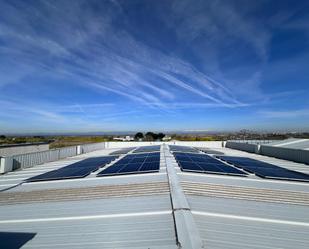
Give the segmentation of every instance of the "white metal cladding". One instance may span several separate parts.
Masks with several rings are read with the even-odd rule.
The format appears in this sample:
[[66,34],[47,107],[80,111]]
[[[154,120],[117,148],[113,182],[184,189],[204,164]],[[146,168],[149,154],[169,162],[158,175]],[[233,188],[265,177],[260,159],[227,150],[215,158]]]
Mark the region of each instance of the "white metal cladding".
[[64,158],[77,155],[76,154],[76,147],[74,146],[72,147],[68,147],[57,149],[40,152],[17,155],[12,156],[13,162],[13,170],[18,169],[22,169],[31,167],[35,165],[43,164],[44,163],[58,160]]
[[298,226],[273,222],[267,222],[260,220],[240,219],[243,217],[237,217],[229,216],[225,217],[194,214],[202,239],[207,248],[218,249],[237,249],[241,248],[256,249],[276,249],[280,248],[285,249],[307,249],[309,244],[309,227]]
[[277,147],[271,146],[261,145],[260,150],[260,154],[263,155],[274,157],[287,160],[294,161],[296,162],[309,164],[309,150],[304,150],[288,148],[281,147]]
[[26,244],[24,248],[53,248],[57,247],[62,248],[177,248],[169,194],[161,194],[150,196],[117,198],[75,201],[38,203],[13,205],[5,205],[0,207],[0,230],[3,231],[36,233],[35,238]]
[[201,147],[220,148],[222,147],[222,141],[191,141],[193,142],[187,141],[169,141],[167,142],[106,142],[106,148],[115,148],[134,147],[144,146],[155,145],[160,145],[164,144],[173,145],[181,145],[186,146]]
[[8,147],[2,146],[0,146],[0,156],[10,156],[20,154],[30,153],[44,151],[49,150],[49,144],[28,144],[22,145],[24,144],[20,144],[18,145],[12,145]]
[[72,146],[70,147],[66,147],[58,149],[59,151],[59,159],[63,159],[64,158],[73,156],[77,155],[77,150],[76,146]]
[[34,153],[25,154],[12,156],[13,160],[13,170],[19,169],[21,168],[22,169],[26,168],[31,167],[34,165],[36,165],[41,164],[46,162],[55,161],[59,159],[59,151],[57,150],[51,150],[47,151]]
[[86,144],[80,145],[81,147],[81,152],[84,153],[92,152],[92,151],[104,149],[106,146],[105,147],[105,142],[100,143]]
[[43,222],[15,224],[6,224],[5,227],[1,226],[2,230],[14,232],[36,232],[34,239],[28,242],[23,248],[59,248],[64,249],[68,248],[81,249],[87,248],[88,249],[97,248],[122,249],[143,249],[147,248],[156,249],[176,249],[175,236],[174,232],[172,216],[169,214],[159,214],[121,217],[99,218],[93,219]]
[[242,143],[236,142],[227,141],[226,143],[226,147],[229,148],[240,150],[252,153],[254,153],[258,152],[259,145],[255,144]]

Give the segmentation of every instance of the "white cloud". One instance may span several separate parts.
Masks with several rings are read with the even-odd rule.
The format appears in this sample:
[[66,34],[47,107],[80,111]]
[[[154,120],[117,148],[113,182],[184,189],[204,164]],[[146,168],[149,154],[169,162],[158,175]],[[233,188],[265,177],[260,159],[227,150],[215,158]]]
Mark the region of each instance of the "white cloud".
[[[3,5],[9,14],[3,16],[6,21],[2,25],[2,35],[11,42],[11,50],[7,52],[7,56],[13,55],[13,51],[17,51],[19,64],[33,65],[29,70],[29,74],[39,74],[43,69],[52,73],[61,74],[65,77],[80,78],[75,84],[100,89],[104,92],[109,91],[147,106],[154,102],[159,103],[168,100],[176,99],[179,91],[186,92],[204,98],[205,103],[212,102],[234,107],[236,103],[240,103],[226,87],[209,76],[199,71],[188,62],[174,56],[165,54],[139,41],[126,31],[112,24],[113,20],[117,19],[121,9],[117,5],[113,7],[109,6],[103,15],[88,9],[84,9],[84,2],[75,1],[72,6],[65,3],[52,4],[43,2],[40,11],[34,6],[29,6],[26,10],[7,4]],[[157,76],[157,80],[148,80],[151,75]],[[186,82],[181,78],[188,78],[191,82]],[[43,14],[48,10],[48,18]],[[21,78],[17,77],[16,82]]]

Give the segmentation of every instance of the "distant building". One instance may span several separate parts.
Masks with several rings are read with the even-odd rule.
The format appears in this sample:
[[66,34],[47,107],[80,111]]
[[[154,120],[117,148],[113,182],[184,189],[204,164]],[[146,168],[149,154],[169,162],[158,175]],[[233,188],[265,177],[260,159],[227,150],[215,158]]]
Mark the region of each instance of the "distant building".
[[172,139],[171,136],[169,136],[165,135],[162,140],[165,141],[170,141]]
[[125,136],[123,137],[114,137],[113,140],[120,141],[134,141],[134,138],[130,136]]

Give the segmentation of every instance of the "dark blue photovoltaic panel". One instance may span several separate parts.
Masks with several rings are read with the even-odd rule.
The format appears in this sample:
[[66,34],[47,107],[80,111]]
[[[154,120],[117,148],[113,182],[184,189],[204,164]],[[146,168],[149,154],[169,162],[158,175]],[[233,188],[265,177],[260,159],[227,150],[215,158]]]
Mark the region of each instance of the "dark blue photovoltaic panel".
[[139,170],[142,164],[140,163],[131,163],[129,164],[128,164],[117,172],[120,173],[128,173],[140,171]]
[[62,168],[44,173],[27,179],[26,182],[42,181],[55,180],[71,179],[76,178],[82,178],[88,175],[92,172],[95,171],[116,159],[119,156],[109,156],[105,157],[99,157],[89,158],[72,164]]
[[197,154],[189,153],[175,152],[174,155],[182,171],[196,172],[201,173],[210,173],[221,174],[232,175],[245,176],[248,175],[244,172],[231,166],[227,165],[216,159],[212,157],[205,154]]
[[118,150],[117,150],[113,152],[109,153],[109,155],[117,155],[126,154],[136,148],[137,147],[133,147],[131,148],[125,148]]
[[100,175],[114,175],[118,173],[118,171],[119,171],[127,165],[113,165],[109,167],[98,173],[97,176]]
[[275,165],[249,158],[241,157],[221,156],[217,156],[218,158],[245,170],[256,175],[264,178],[284,180],[303,181],[309,181],[309,175],[299,172],[294,171],[284,168]]
[[182,170],[185,171],[203,172],[204,170],[195,163],[193,162],[183,161],[179,161],[178,163]]
[[0,232],[0,234],[1,248],[6,249],[17,249],[22,248],[25,244],[33,239],[36,235],[36,233],[32,233],[14,232]]
[[196,149],[191,147],[186,146],[170,145],[169,144],[170,151],[175,152],[182,152],[193,153],[197,153],[200,152]]
[[158,162],[153,162],[149,163],[145,163],[141,166],[140,171],[145,172],[151,172],[158,171],[160,166],[160,163]]
[[140,173],[155,172],[159,171],[160,165],[160,152],[156,152],[154,153],[132,154],[130,154],[121,159],[115,163],[111,166],[103,170],[96,175],[98,176],[105,176],[118,175],[125,174]]
[[130,163],[143,163],[144,162],[146,158],[135,158],[131,160]]
[[149,152],[153,152],[160,151],[161,146],[159,145],[156,145],[152,146],[143,146],[138,148],[134,151],[132,152],[135,153],[140,153]]

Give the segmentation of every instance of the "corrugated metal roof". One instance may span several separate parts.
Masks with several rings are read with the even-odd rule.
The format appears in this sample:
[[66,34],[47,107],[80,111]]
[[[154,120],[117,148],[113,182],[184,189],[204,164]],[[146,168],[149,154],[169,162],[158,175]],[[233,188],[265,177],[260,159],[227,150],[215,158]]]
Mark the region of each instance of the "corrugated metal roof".
[[[180,170],[175,160],[166,147],[161,147],[161,167],[159,173],[114,176],[98,178],[94,174],[82,179],[25,183],[0,193],[0,232],[11,232],[34,233],[34,238],[26,243],[22,248],[170,248],[278,248],[309,248],[309,183],[262,179],[251,174],[247,177],[202,174],[196,173],[185,173]],[[34,175],[58,168],[88,157],[105,155],[113,150],[109,149],[94,152],[46,164],[0,176],[0,187],[14,186],[23,180]],[[249,157],[307,173],[309,173],[308,166],[296,163],[225,148],[214,149],[227,155]]]

